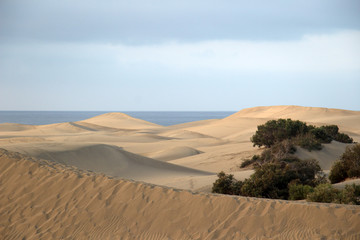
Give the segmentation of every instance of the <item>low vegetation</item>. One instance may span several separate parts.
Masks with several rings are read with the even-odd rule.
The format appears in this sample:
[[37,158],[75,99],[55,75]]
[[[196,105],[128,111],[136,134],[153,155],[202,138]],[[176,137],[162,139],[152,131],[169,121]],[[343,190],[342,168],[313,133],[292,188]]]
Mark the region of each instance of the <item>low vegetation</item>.
[[264,146],[269,148],[285,140],[291,140],[293,144],[298,145],[310,151],[313,150],[317,150],[321,149],[321,143],[329,143],[333,140],[345,143],[352,143],[354,140],[347,135],[343,133],[339,133],[339,128],[335,125],[316,127],[312,125],[308,125],[305,123],[298,120],[284,119],[279,119],[277,120],[271,120],[262,125],[259,125],[255,134],[250,138],[254,146]]
[[[259,155],[255,155],[250,159],[244,161],[241,165],[241,167],[253,166],[255,171],[249,178],[242,181],[236,180],[233,175],[222,172],[218,173],[218,179],[214,182],[212,192],[217,193],[238,195],[254,197],[281,199],[298,200],[306,199],[307,201],[345,203],[350,204],[360,204],[360,185],[354,185],[348,186],[343,190],[338,190],[332,187],[325,176],[317,161],[313,159],[309,160],[302,160],[294,156],[297,145],[309,150],[320,150],[323,143],[329,143],[334,140],[346,143],[351,143],[354,141],[347,135],[339,132],[339,128],[335,125],[316,127],[300,121],[294,121],[290,119],[270,120],[263,125],[258,126],[258,129],[251,139],[254,146],[265,146],[265,150]],[[330,175],[338,182],[348,177],[356,176],[360,176],[360,143],[353,148],[348,148],[341,158],[334,166]]]
[[218,178],[213,185],[212,191],[216,193],[231,194],[254,197],[272,198],[281,199],[289,199],[289,188],[294,184],[308,185],[313,187],[325,181],[324,175],[316,160],[302,160],[295,158],[290,159],[284,159],[280,162],[267,163],[255,166],[255,173],[243,181],[237,181],[230,173],[229,175],[222,172],[218,173]]
[[346,151],[344,152],[339,160],[335,162],[331,169],[329,176],[329,180],[333,183],[337,183],[343,181],[348,178],[360,178],[360,144],[355,144],[357,145],[347,147]]

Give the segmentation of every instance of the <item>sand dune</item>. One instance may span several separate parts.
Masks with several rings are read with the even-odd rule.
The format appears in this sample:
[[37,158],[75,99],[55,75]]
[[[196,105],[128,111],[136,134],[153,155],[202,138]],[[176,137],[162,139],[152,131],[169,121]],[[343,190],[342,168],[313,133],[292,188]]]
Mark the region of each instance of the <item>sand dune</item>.
[[162,133],[163,137],[164,136],[175,138],[186,139],[203,138],[212,138],[212,136],[205,135],[200,133],[186,130],[176,130],[174,131],[173,131]]
[[150,128],[159,127],[159,125],[152,123],[139,119],[134,118],[126,114],[122,113],[107,113],[82,121],[79,122],[82,123],[89,123],[107,127],[115,128],[132,129],[143,129]]
[[[360,142],[360,112],[335,109],[315,108],[292,106],[246,108],[226,118],[200,121],[164,127],[120,113],[109,113],[82,121],[35,126],[8,123],[0,125],[0,148],[22,153],[39,159],[0,150],[0,236],[6,239],[119,239],[307,239],[359,239],[359,207],[322,204],[314,204],[193,193],[172,188],[209,192],[218,172],[222,170],[234,174],[237,179],[248,178],[253,171],[240,169],[240,163],[263,150],[252,147],[250,139],[259,125],[270,119],[283,118],[299,119],[315,125],[336,124],[356,141]],[[335,160],[342,154],[347,144],[334,142],[325,144],[323,150],[309,152],[299,148],[296,154],[301,158],[314,158],[319,160],[321,167],[328,171]],[[167,188],[126,180],[112,179],[108,177],[131,179],[168,187]]]
[[28,130],[36,128],[36,127],[32,125],[28,125],[13,123],[1,123],[0,126],[0,131],[8,132],[15,131],[21,131]]
[[105,176],[84,173],[34,159],[27,159],[21,155],[0,151],[0,189],[1,193],[0,204],[0,235],[5,239],[182,239],[346,239],[360,239],[359,227],[360,223],[360,207],[347,205],[300,203],[293,202],[207,194],[198,194],[123,180],[110,179]]
[[128,152],[118,147],[104,144],[71,144],[47,143],[45,144],[39,144],[35,145],[31,144],[26,144],[18,145],[15,147],[8,147],[8,149],[26,154],[27,155],[60,163],[70,166],[75,166],[84,170],[90,170],[99,173],[103,173],[109,176],[137,180],[146,181],[151,183],[158,178],[188,176],[196,176],[213,175],[213,173],[192,169],[148,158]]
[[310,152],[300,147],[297,147],[297,151],[296,151],[295,155],[301,159],[317,159],[319,162],[320,167],[324,170],[330,170],[332,165],[335,161],[339,159],[346,149],[346,147],[350,145],[349,144],[339,143],[341,142],[332,141],[332,143],[328,144],[322,144],[324,148],[320,151],[312,151]]
[[202,152],[196,149],[190,147],[184,146],[180,146],[178,147],[174,147],[172,148],[159,151],[148,153],[145,155],[151,158],[163,161],[168,161],[176,159],[182,158],[199,154],[203,153]]

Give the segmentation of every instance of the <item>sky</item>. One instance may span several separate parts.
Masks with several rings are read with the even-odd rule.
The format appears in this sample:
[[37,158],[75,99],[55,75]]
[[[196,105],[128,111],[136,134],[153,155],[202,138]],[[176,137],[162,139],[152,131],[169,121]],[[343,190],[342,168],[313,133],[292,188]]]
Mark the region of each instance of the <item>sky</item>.
[[130,1],[118,0],[0,0],[0,110],[55,110],[94,111],[237,111],[247,107],[281,105],[293,105],[347,109],[360,111],[360,0],[303,0],[299,1],[277,0],[272,1],[260,0],[247,1],[237,0],[171,0],[134,0]]

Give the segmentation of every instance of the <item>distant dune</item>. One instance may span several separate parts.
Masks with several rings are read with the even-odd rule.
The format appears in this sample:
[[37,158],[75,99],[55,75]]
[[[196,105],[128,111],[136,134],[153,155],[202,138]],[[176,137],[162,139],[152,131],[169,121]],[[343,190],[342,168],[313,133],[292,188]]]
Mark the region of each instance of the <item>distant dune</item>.
[[[349,134],[355,141],[360,142],[360,112],[337,109],[291,106],[274,106],[244,109],[226,118],[200,121],[165,127],[120,113],[109,113],[81,121],[36,126],[8,123],[0,124],[0,148],[7,149],[0,151],[0,235],[5,239],[194,239],[359,239],[360,207],[235,197],[193,192],[202,191],[209,192],[218,172],[223,171],[234,174],[237,179],[246,179],[253,171],[238,168],[240,164],[254,155],[261,153],[262,149],[253,147],[250,138],[255,132],[258,126],[271,119],[284,118],[298,119],[314,125],[337,124],[342,132]],[[309,152],[298,147],[296,155],[303,159],[316,158],[324,170],[329,170],[332,164],[343,152],[348,145],[334,141],[330,144],[324,144],[323,150]]]

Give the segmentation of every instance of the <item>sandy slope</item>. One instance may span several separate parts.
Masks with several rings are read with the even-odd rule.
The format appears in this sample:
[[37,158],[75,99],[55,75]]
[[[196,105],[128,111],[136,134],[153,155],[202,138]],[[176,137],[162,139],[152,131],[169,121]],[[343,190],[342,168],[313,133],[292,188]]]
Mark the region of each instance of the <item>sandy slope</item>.
[[[122,113],[108,113],[82,121],[35,126],[16,124],[0,124],[0,147],[29,154],[29,155],[53,160],[91,170],[117,176],[156,183],[161,179],[163,185],[174,186],[174,178],[178,179],[175,186],[193,190],[204,188],[208,189],[216,176],[206,177],[188,172],[184,176],[183,171],[174,171],[169,175],[169,170],[156,160],[164,161],[189,168],[215,173],[221,171],[237,173],[242,179],[241,170],[239,166],[243,160],[261,152],[252,146],[249,140],[256,130],[257,125],[265,123],[267,120],[279,117],[303,120],[313,124],[338,124],[341,132],[345,130],[356,141],[360,141],[360,112],[335,109],[317,108],[290,106],[275,106],[273,107],[259,107],[242,110],[224,119],[217,119],[194,122],[165,127],[131,117]],[[341,155],[345,148],[344,144],[334,142],[325,146],[323,151],[319,152],[314,151],[310,153],[299,148],[297,155],[302,158],[315,158],[319,160],[321,166],[326,170],[330,169],[332,163]],[[127,161],[119,161],[117,159],[136,159],[136,168]]]
[[159,178],[163,179],[165,178],[202,176],[213,175],[215,174],[188,168],[152,159],[128,152],[118,147],[104,144],[58,143],[43,143],[34,145],[26,143],[24,144],[8,147],[9,150],[52,161],[70,166],[75,166],[81,169],[88,170],[99,173],[103,173],[109,176],[116,177],[120,177],[135,180],[145,181],[152,183]]
[[144,129],[157,127],[160,125],[155,124],[139,119],[134,118],[126,114],[122,113],[107,113],[82,121],[79,122],[82,123],[88,123],[102,126],[114,128],[133,129]]
[[[359,209],[355,207],[320,204],[289,203],[285,201],[273,201],[191,193],[121,180],[112,179],[93,173],[88,176],[68,167],[53,165],[59,163],[111,176],[142,181],[154,184],[196,191],[209,191],[219,171],[231,172],[238,179],[249,177],[252,171],[238,168],[242,161],[260,153],[262,149],[254,148],[249,140],[258,125],[279,117],[303,120],[315,125],[335,124],[360,143],[360,112],[335,109],[300,107],[295,106],[276,106],[245,109],[224,119],[207,120],[164,127],[120,113],[109,113],[82,121],[35,126],[8,123],[0,124],[0,147],[5,149],[48,160],[38,167],[38,163],[30,162],[15,154],[1,156],[0,183],[1,192],[0,213],[0,230],[2,235],[15,240],[27,235],[27,239],[57,239],[61,236],[71,236],[77,239],[112,239],[122,235],[124,239],[198,239],[245,238],[316,239],[326,236],[330,239],[340,239],[340,235],[348,239],[355,239],[355,232],[359,232]],[[324,145],[324,150],[309,152],[299,148],[297,154],[300,158],[317,158],[323,169],[328,170],[347,145],[335,142]]]
[[0,151],[0,193],[0,236],[6,239],[185,239],[360,239],[360,208],[356,206],[342,206],[331,204],[318,204],[300,203],[276,200],[270,200],[207,194],[196,194],[186,191],[177,190],[123,180],[110,179],[104,176],[81,172],[75,169],[70,169],[44,161],[26,158],[22,155]]

